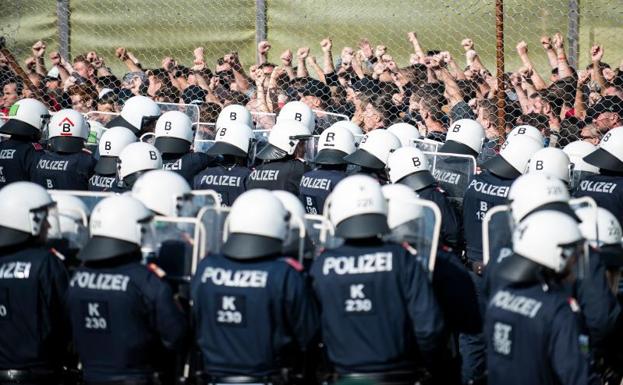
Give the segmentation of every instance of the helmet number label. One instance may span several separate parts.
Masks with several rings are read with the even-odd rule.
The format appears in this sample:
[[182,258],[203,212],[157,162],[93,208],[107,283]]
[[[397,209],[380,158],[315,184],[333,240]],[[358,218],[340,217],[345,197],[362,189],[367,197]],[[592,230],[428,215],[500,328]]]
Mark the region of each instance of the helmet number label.
[[538,170],[543,170],[543,161],[541,160],[537,160],[535,165],[535,169]]
[[302,122],[302,114],[300,113],[295,113],[294,118],[297,121]]
[[111,149],[111,143],[110,141],[106,141],[104,144],[104,149],[108,151],[112,150]]
[[150,149],[149,154],[151,160],[156,160],[158,159],[158,155],[155,151],[151,150]]
[[10,318],[8,288],[4,288],[0,290],[0,319],[4,319],[5,320]]
[[219,136],[221,137],[226,136],[227,129],[226,127],[222,127],[219,131]]
[[413,157],[412,160],[414,167],[420,167],[421,165],[421,161],[420,161],[419,157]]
[[526,128],[524,127],[520,127],[517,131],[518,136],[519,135],[522,135],[526,133]]
[[235,112],[230,112],[230,120],[235,121],[237,120],[237,113]]
[[459,124],[455,124],[452,129],[452,132],[459,132],[460,130],[461,125]]
[[172,127],[172,125],[170,121],[166,121],[164,127],[164,128],[166,131],[170,131]]

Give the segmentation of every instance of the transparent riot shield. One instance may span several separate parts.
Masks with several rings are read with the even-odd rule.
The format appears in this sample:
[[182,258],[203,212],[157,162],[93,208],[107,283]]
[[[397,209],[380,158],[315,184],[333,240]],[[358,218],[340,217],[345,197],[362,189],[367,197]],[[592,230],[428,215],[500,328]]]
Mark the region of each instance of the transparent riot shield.
[[92,121],[97,122],[104,126],[109,122],[116,117],[120,115],[120,113],[116,112],[93,111],[90,111],[85,114],[85,119],[86,117],[87,121]]
[[304,159],[309,163],[313,163],[318,151],[319,135],[315,135],[305,141],[306,148],[305,155]]
[[387,238],[395,242],[408,244],[409,250],[418,260],[428,273],[431,280],[434,272],[436,256],[439,244],[439,240],[441,227],[441,213],[436,204],[430,201],[418,198],[414,200],[407,200],[400,202],[400,206],[417,216],[410,220],[394,227]]
[[336,122],[345,120],[347,121],[351,119],[347,116],[347,115],[319,110],[313,109],[315,110],[311,110],[315,113],[316,116],[320,116],[324,115],[325,116],[330,117],[331,124]]
[[250,111],[257,130],[270,130],[274,126],[276,122],[276,118],[277,114],[275,113],[268,112]]
[[196,127],[193,144],[193,148],[195,152],[201,152],[205,153],[214,143],[216,124],[214,123],[197,123]]
[[92,191],[70,190],[47,190],[54,200],[54,195],[70,195],[75,197],[81,200],[87,207],[90,213],[98,202],[104,199],[116,195],[112,192],[98,192]]
[[329,249],[337,247],[342,244],[343,240],[335,236],[335,229],[327,217],[315,214],[306,214],[304,219],[308,233],[307,236],[312,242],[314,249],[314,257],[318,256],[322,251],[324,249]]
[[422,151],[427,152],[437,152],[439,148],[443,145],[443,143],[431,140],[429,139],[422,138],[418,139],[413,139],[413,144],[414,146]]
[[573,168],[570,175],[570,180],[569,187],[571,191],[575,191],[578,187],[579,186],[581,181],[588,177],[588,176],[595,175],[595,174],[589,171],[577,170]]
[[205,228],[198,218],[182,217],[155,216],[151,224],[151,233],[143,243],[141,249],[146,263],[153,263],[166,274],[165,279],[179,283],[188,283],[195,272],[201,256],[204,251],[201,239],[205,238]]
[[205,229],[205,235],[201,240],[204,252],[201,254],[201,258],[208,254],[212,253],[213,254],[220,253],[223,243],[223,238],[225,222],[230,212],[230,208],[225,206],[215,205],[209,205],[201,208],[201,209],[197,215],[198,220],[202,223]]
[[431,172],[440,185],[447,193],[450,199],[458,208],[462,208],[463,196],[469,184],[473,178],[476,172],[476,161],[472,156],[459,154],[432,152],[424,152],[428,160]]
[[140,142],[148,143],[149,144],[154,145],[155,141],[155,133],[151,132],[147,132],[143,134],[142,134],[139,139]]
[[199,106],[195,104],[190,104],[172,103],[156,102],[160,108],[162,114],[169,111],[179,111],[184,113],[190,118],[191,122],[195,124],[199,123],[200,119],[200,110]]
[[486,265],[491,261],[496,264],[506,257],[512,254],[512,236],[515,225],[509,205],[498,205],[488,210],[482,222],[482,227],[483,263]]

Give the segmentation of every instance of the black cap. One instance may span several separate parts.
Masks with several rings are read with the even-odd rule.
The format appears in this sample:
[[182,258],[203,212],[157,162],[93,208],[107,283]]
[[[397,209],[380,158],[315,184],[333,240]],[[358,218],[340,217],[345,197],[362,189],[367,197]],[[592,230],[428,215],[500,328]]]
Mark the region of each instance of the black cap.
[[84,138],[78,137],[51,137],[48,142],[51,150],[56,152],[69,153],[76,153],[81,152],[84,148],[86,142]]
[[344,160],[349,163],[375,170],[380,170],[385,168],[385,163],[365,150],[360,148],[354,152],[344,157]]
[[583,158],[584,161],[601,169],[617,172],[623,171],[623,162],[609,152],[599,146],[598,148]]
[[617,113],[623,120],[623,101],[618,96],[614,95],[609,95],[603,97],[594,105],[588,108],[586,114],[586,121],[590,123],[595,119],[602,113],[607,112],[612,112]]
[[335,231],[335,234],[339,237],[347,239],[352,239],[367,238],[390,233],[390,230],[387,223],[387,216],[382,214],[363,214],[348,218],[337,224]]
[[112,175],[116,174],[118,165],[118,157],[114,156],[100,156],[95,166],[95,173],[101,175]]
[[228,257],[235,259],[252,259],[280,253],[283,247],[283,241],[279,239],[254,234],[236,233],[231,233],[222,248],[222,253]]
[[507,179],[515,179],[522,175],[522,174],[509,163],[500,155],[498,155],[482,163],[481,167],[488,170],[497,176]]
[[154,146],[163,154],[184,154],[189,152],[190,150],[191,143],[185,140],[180,138],[168,137],[158,137],[155,139]]
[[81,261],[96,261],[108,259],[127,254],[140,250],[140,246],[130,242],[112,238],[100,236],[93,236],[82,249],[77,256]]

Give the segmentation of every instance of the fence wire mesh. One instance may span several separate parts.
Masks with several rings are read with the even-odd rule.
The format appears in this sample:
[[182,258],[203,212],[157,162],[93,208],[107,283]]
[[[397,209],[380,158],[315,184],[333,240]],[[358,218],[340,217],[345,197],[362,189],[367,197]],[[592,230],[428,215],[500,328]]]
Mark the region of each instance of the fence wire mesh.
[[[442,0],[366,2],[355,1],[239,0],[220,2],[141,0],[132,1],[106,0],[95,2],[84,0],[4,0],[0,31],[6,38],[7,44],[34,84],[54,96],[55,108],[71,107],[84,111],[115,112],[131,94],[146,94],[163,103],[201,103],[199,121],[204,124],[214,123],[221,107],[233,103],[244,104],[255,113],[258,128],[270,128],[279,109],[287,100],[302,100],[317,111],[319,131],[336,120],[350,119],[367,131],[399,121],[413,123],[424,134],[434,139],[454,121],[463,117],[476,118],[486,127],[488,137],[497,143],[501,133],[520,123],[533,124],[560,146],[580,138],[596,143],[607,128],[607,122],[593,121],[595,104],[623,96],[623,42],[620,38],[623,1],[555,0],[548,2],[504,0],[504,57],[506,76],[506,128],[496,125],[496,25],[494,0]],[[30,95],[31,91],[14,83],[15,79],[3,60],[0,68],[3,110],[8,108],[17,97]]]

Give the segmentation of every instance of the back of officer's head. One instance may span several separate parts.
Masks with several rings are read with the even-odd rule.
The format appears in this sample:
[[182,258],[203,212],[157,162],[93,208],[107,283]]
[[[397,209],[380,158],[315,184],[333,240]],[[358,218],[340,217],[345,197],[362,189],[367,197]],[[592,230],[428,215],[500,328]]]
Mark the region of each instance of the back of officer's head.
[[387,202],[379,184],[375,179],[365,175],[352,175],[339,182],[327,200],[329,218],[336,230],[336,236],[348,239],[360,239],[377,237],[387,234],[390,230],[387,223]]
[[601,140],[596,150],[584,157],[584,160],[588,163],[596,167],[600,168],[600,173],[605,174],[611,173],[617,175],[623,175],[623,125],[612,129],[605,134]]
[[581,221],[579,226],[583,236],[589,243],[591,247],[599,253],[599,257],[608,270],[620,271],[623,266],[623,256],[622,231],[620,223],[614,215],[606,209],[601,207],[582,207],[574,211]]
[[445,153],[453,153],[470,155],[476,157],[481,152],[485,137],[485,131],[482,125],[475,120],[469,119],[460,119],[453,123],[447,132],[446,141],[442,146],[439,151]]
[[300,123],[304,125],[310,133],[313,133],[315,129],[315,115],[311,108],[304,103],[300,101],[291,101],[286,103],[280,111],[276,121],[279,123],[283,121],[295,121]]
[[495,175],[501,178],[508,179],[515,179],[524,174],[527,170],[529,161],[533,154],[543,148],[543,144],[529,136],[521,135],[510,136],[502,146],[499,155],[483,163],[482,167],[488,170]]
[[100,156],[95,168],[95,173],[102,175],[113,175],[117,172],[118,158],[124,148],[128,145],[137,141],[137,139],[133,132],[124,127],[116,126],[118,127],[111,127],[103,133],[98,145],[98,148]]
[[414,146],[414,139],[420,139],[421,135],[416,127],[408,123],[400,122],[401,123],[396,123],[388,127],[387,130],[395,135],[400,141],[402,146]]
[[35,99],[27,98],[19,100],[12,105],[9,110],[7,122],[0,127],[0,133],[18,137],[27,138],[33,140],[38,140],[47,123],[50,116],[49,112],[43,103]]
[[436,182],[430,171],[428,161],[426,155],[419,149],[415,147],[403,147],[394,151],[389,155],[387,163],[388,176],[392,183],[398,183],[406,185],[416,191],[436,183]]
[[228,126],[232,123],[237,123],[246,125],[251,128],[254,127],[252,116],[250,112],[243,106],[238,104],[230,104],[222,109],[218,116],[216,123],[216,128],[217,130],[223,127]]
[[187,115],[179,111],[168,111],[161,115],[156,122],[155,133],[155,140],[154,145],[162,154],[181,155],[189,152],[194,138],[194,134],[191,120]]
[[384,129],[376,129],[367,133],[362,139],[357,150],[344,158],[348,163],[369,169],[376,170],[384,170],[391,152],[401,147],[401,142],[394,134]]
[[235,159],[240,163],[247,158],[252,145],[254,141],[253,131],[249,125],[241,121],[234,120],[222,122],[217,129],[215,136],[215,143],[207,150],[207,154],[213,156],[220,156],[226,159]]
[[128,195],[116,195],[102,200],[94,207],[90,221],[90,239],[78,255],[78,258],[85,262],[95,263],[130,255],[139,256],[141,245],[151,240],[152,234],[150,230],[153,213],[138,200]]
[[54,114],[50,120],[48,127],[49,146],[52,151],[60,153],[76,153],[82,151],[88,138],[89,132],[89,127],[87,122],[83,115],[77,111],[70,109],[63,109]]
[[311,132],[301,121],[281,119],[274,125],[269,134],[268,143],[263,149],[258,152],[257,157],[265,161],[271,161],[283,159],[290,159],[295,157],[304,155],[304,147],[301,149],[305,141],[311,137]]
[[318,151],[314,161],[315,164],[322,166],[331,166],[346,165],[347,163],[343,158],[356,150],[354,135],[346,127],[336,126],[335,124],[322,132],[318,141]]
[[187,181],[180,175],[174,172],[166,170],[151,170],[141,175],[132,187],[132,196],[142,202],[143,204],[157,215],[175,217],[182,216],[190,213],[185,211],[186,206],[190,204],[190,199],[191,189]]
[[551,280],[556,281],[572,276],[571,270],[578,259],[583,257],[584,241],[578,225],[575,219],[568,215],[557,211],[545,210],[530,215],[517,226],[513,233],[513,249],[514,255],[503,260],[499,267],[499,273],[502,278],[514,283],[535,283],[541,281],[548,284]]
[[131,130],[136,136],[140,136],[143,133],[153,131],[153,125],[161,114],[160,108],[156,102],[149,97],[138,95],[130,98],[125,102],[120,115],[111,120],[106,127],[122,126]]
[[39,241],[44,241],[49,227],[48,220],[49,210],[56,205],[51,197],[45,189],[38,185],[30,182],[14,182],[0,189],[0,233],[0,249],[27,243],[36,243]]
[[573,216],[573,213],[568,204],[570,197],[567,187],[560,179],[544,174],[534,173],[530,173],[517,178],[510,187],[508,198],[512,213],[513,219],[517,222],[536,210],[541,209],[549,209],[563,211]]
[[83,247],[88,239],[88,219],[90,215],[90,210],[82,200],[75,196],[67,194],[54,194],[52,197],[56,203],[56,207],[58,214],[58,221],[51,221],[48,235],[48,239],[60,241],[65,241],[69,249],[77,250]]
[[254,189],[245,192],[236,199],[227,218],[225,231],[227,235],[227,239],[222,249],[224,255],[234,259],[252,259],[276,255],[281,253],[289,222],[289,213],[279,199],[270,191],[262,189]]
[[118,177],[127,187],[132,187],[140,175],[146,171],[158,169],[162,169],[162,159],[159,150],[152,145],[142,142],[137,142],[127,145],[121,152],[118,159]]
[[546,174],[561,180],[568,185],[571,180],[571,173],[572,169],[569,157],[563,150],[552,147],[547,147],[537,151],[532,156],[529,163],[528,173],[541,173]]

